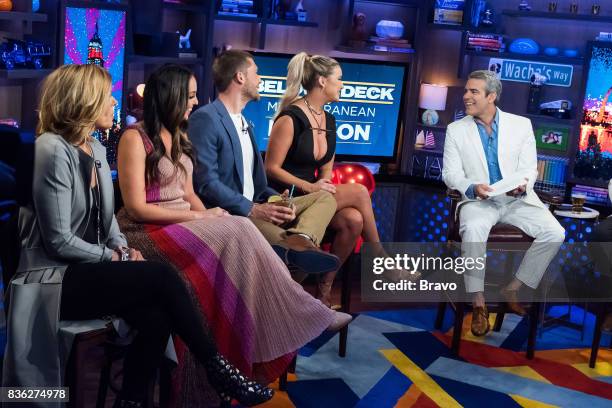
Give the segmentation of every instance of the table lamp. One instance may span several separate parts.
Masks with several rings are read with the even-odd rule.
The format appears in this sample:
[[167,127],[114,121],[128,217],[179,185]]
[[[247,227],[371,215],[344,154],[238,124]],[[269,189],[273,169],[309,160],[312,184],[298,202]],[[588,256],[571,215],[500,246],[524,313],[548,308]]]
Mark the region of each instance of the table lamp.
[[439,116],[436,110],[445,110],[448,88],[445,86],[423,83],[420,88],[419,107],[426,110],[422,115],[422,123],[426,125],[432,126],[437,124],[439,120]]

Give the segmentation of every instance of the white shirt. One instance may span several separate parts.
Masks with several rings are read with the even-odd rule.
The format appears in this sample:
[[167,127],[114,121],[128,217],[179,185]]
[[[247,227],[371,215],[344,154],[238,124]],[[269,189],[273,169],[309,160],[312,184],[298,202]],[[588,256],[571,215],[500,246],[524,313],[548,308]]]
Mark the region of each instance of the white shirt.
[[243,172],[243,196],[252,202],[254,195],[254,184],[253,180],[254,160],[254,155],[253,146],[248,131],[248,125],[242,114],[230,114],[231,117],[236,129],[240,142],[242,152]]

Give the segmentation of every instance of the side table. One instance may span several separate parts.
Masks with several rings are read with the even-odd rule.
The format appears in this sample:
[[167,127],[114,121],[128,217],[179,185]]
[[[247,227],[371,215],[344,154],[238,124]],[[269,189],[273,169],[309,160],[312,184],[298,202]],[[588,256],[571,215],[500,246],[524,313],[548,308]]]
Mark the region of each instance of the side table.
[[[569,243],[586,241],[586,235],[598,221],[600,213],[596,210],[589,207],[583,207],[582,212],[578,213],[573,212],[571,204],[562,204],[554,213],[560,220],[568,232],[569,239],[567,240]],[[573,303],[568,303],[568,311],[560,316],[553,317],[546,314],[546,303],[545,301],[542,308],[540,337],[543,330],[554,326],[559,325],[579,330],[581,334],[581,340],[584,340],[584,331],[588,306],[587,301],[582,305],[583,309],[583,318],[581,323],[572,322],[571,317]]]

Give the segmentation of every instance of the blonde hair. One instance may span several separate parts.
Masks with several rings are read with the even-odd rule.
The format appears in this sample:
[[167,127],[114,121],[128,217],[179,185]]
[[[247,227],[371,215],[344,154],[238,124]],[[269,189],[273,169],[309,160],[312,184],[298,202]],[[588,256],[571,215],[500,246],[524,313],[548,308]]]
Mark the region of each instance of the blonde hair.
[[288,64],[288,69],[286,85],[286,90],[279,106],[277,114],[299,99],[300,86],[304,88],[307,92],[315,87],[319,77],[329,77],[333,72],[334,68],[339,66],[338,62],[332,58],[320,55],[309,56],[306,52],[301,52],[293,57]]
[[39,109],[39,121],[36,132],[37,136],[49,131],[60,135],[68,142],[77,145],[83,143],[90,132],[95,129],[95,122],[101,115],[103,110],[107,104],[110,96],[112,81],[110,74],[103,68],[96,65],[64,65],[53,71],[45,80],[42,88]]

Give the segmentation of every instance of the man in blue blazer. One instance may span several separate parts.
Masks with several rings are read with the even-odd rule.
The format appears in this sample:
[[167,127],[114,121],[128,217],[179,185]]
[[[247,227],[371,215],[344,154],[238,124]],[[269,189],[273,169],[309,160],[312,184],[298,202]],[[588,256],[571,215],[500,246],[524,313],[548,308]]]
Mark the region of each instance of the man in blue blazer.
[[188,135],[196,150],[197,164],[194,174],[195,190],[207,206],[224,208],[232,214],[249,217],[255,224],[285,262],[307,273],[323,273],[335,270],[341,265],[337,257],[318,248],[328,225],[336,210],[336,203],[334,197],[323,191],[294,198],[291,207],[266,202],[269,196],[279,194],[268,186],[263,163],[251,127],[241,113],[248,102],[259,99],[258,87],[260,80],[254,60],[249,53],[237,50],[229,50],[218,56],[213,63],[213,78],[219,94],[218,99],[194,112],[189,119]]

